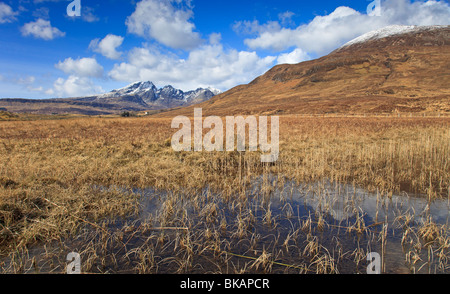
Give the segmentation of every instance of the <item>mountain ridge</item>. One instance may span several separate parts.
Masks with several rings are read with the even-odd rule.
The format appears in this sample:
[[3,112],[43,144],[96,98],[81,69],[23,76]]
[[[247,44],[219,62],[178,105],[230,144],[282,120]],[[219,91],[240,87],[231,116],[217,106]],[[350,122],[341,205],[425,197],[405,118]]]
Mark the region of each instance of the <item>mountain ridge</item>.
[[0,107],[11,112],[20,112],[44,114],[56,114],[69,113],[91,115],[116,114],[122,111],[141,111],[160,110],[168,108],[185,106],[207,101],[221,92],[211,88],[200,88],[185,92],[170,85],[164,87],[159,89],[150,81],[139,81],[122,88],[113,90],[107,93],[82,97],[39,99],[7,98],[0,99]]

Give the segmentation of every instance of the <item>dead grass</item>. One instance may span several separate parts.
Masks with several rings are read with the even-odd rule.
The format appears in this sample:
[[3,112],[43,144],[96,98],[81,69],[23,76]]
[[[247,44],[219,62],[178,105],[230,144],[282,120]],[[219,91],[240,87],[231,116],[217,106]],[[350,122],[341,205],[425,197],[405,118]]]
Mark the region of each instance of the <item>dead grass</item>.
[[[83,242],[90,270],[102,272],[105,264],[115,264],[118,272],[124,265],[120,258],[131,255],[134,261],[127,266],[140,273],[165,271],[170,272],[222,272],[227,268],[236,272],[273,271],[276,264],[287,271],[324,273],[339,272],[338,261],[345,255],[343,248],[337,256],[321,245],[316,235],[331,228],[325,221],[325,215],[318,215],[316,219],[299,220],[299,225],[283,236],[260,235],[256,232],[260,225],[268,232],[277,232],[280,216],[274,214],[270,203],[271,191],[276,189],[270,181],[262,185],[260,197],[261,207],[252,207],[246,192],[256,178],[263,174],[278,174],[301,183],[313,183],[323,179],[354,184],[384,194],[406,191],[422,193],[430,199],[449,196],[450,118],[302,118],[293,116],[280,119],[280,159],[273,165],[259,163],[259,153],[220,152],[206,153],[173,152],[168,142],[174,130],[170,129],[170,119],[141,118],[107,119],[93,118],[47,121],[0,122],[0,249],[3,256],[14,254],[23,258],[22,252],[34,244],[48,244],[73,238],[88,227],[97,232],[94,243]],[[111,233],[105,220],[122,219],[138,215],[141,208],[138,195],[125,189],[149,187],[173,192],[164,201],[162,208],[144,228],[138,225],[138,232],[131,235],[123,225]],[[417,230],[405,230],[409,235],[436,242],[440,264],[445,268],[448,255],[448,237],[445,229],[429,223]],[[350,233],[369,234],[370,230],[361,217],[346,227]],[[216,269],[202,269],[207,251],[215,261]],[[286,256],[296,255],[304,257],[303,264],[290,264]],[[285,205],[286,217],[294,222],[295,209]],[[25,270],[27,262],[17,262],[13,271]],[[229,253],[236,249],[240,255],[254,258],[245,261]],[[192,206],[200,220],[191,218],[186,208]],[[128,251],[123,249],[132,239],[139,244]],[[233,219],[225,216],[223,205],[227,207],[227,214],[236,215]],[[411,224],[405,221],[405,229]]]

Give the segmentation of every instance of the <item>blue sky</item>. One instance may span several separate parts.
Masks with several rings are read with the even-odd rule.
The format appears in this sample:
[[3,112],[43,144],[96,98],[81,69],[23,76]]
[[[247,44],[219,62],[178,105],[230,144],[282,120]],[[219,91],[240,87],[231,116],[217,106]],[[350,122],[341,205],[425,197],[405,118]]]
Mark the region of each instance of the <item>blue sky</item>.
[[[351,1],[288,1],[284,0],[270,1],[155,0],[79,0],[82,7],[80,16],[67,16],[67,7],[73,0],[0,0],[0,98],[41,98],[82,96],[106,92],[139,80],[150,80],[160,87],[170,84],[185,91],[207,86],[224,90],[249,82],[275,65],[283,63],[296,63],[325,55],[361,34],[390,25],[450,25],[450,7],[448,1],[381,0],[377,3],[365,0]],[[379,10],[367,11],[369,3],[376,3]]]

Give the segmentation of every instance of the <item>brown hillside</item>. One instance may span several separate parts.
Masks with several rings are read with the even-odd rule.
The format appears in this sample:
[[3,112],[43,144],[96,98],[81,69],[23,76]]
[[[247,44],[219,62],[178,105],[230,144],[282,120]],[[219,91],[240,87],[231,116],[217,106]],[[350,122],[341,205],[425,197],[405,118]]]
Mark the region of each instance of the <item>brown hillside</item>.
[[341,48],[321,58],[293,65],[278,65],[273,68],[247,85],[238,86],[201,104],[164,113],[159,116],[192,115],[194,106],[203,108],[204,115],[213,114],[220,115],[251,114],[319,114],[334,113],[341,114],[354,113],[437,112],[441,113],[450,112],[450,26],[419,28],[411,33],[394,35],[380,39],[371,40]]

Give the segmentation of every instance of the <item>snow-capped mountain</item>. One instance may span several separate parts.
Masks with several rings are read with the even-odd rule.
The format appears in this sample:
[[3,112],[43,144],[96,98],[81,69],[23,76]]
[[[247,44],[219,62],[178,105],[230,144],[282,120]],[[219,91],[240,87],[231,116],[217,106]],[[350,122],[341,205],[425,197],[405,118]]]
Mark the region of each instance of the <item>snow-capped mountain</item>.
[[365,43],[369,41],[379,40],[380,39],[397,35],[412,33],[419,33],[424,31],[437,30],[448,26],[437,26],[439,25],[431,26],[417,26],[411,25],[413,26],[401,25],[392,25],[377,30],[371,31],[356,38],[350,41],[343,45],[339,50],[356,44],[360,44]]
[[[237,87],[212,100],[198,105],[205,113],[216,114],[295,114],[372,113],[443,113],[450,112],[450,90],[449,86],[450,68],[450,26],[390,26],[363,35],[351,41],[341,48],[323,57],[296,64],[281,64],[274,67],[248,84]],[[185,109],[177,109],[164,115],[189,115],[193,107]]]
[[157,105],[173,104],[175,102],[188,105],[189,104],[205,101],[221,93],[220,90],[209,88],[200,88],[191,91],[185,92],[170,85],[164,87],[159,89],[150,81],[144,82],[135,82],[123,88],[117,89],[105,94],[100,95],[96,98],[100,100],[110,98],[120,98],[133,96],[133,97],[142,99],[142,101],[150,106]]
[[153,83],[148,81],[149,82],[136,82],[129,85],[123,88],[117,89],[105,94],[98,96],[101,97],[118,97],[126,95],[133,95],[147,93],[156,91],[156,87]]
[[218,95],[224,92],[221,91],[221,90],[210,87],[206,88],[207,90],[211,91],[214,95]]

